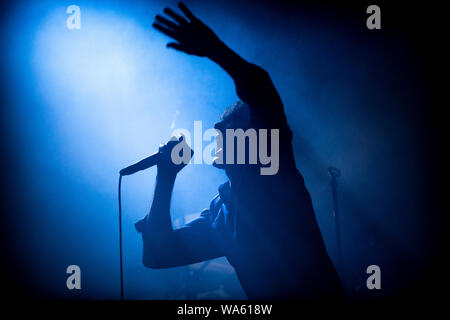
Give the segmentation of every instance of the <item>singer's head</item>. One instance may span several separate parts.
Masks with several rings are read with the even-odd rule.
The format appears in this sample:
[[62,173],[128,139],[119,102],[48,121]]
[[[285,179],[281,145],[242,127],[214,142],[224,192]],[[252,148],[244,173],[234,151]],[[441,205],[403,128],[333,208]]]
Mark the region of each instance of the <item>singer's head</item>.
[[[235,130],[241,129],[245,132],[249,127],[249,106],[245,103],[241,101],[238,101],[226,109],[221,116],[219,121],[214,126],[221,138],[216,138],[217,147],[216,148],[216,158],[213,164],[215,167],[226,170],[227,174],[231,173],[237,166],[237,147],[238,139],[234,138],[233,148],[234,152],[234,159],[233,164],[227,163],[227,129]],[[248,163],[248,140],[245,144],[246,164]],[[242,167],[242,164],[238,165]]]

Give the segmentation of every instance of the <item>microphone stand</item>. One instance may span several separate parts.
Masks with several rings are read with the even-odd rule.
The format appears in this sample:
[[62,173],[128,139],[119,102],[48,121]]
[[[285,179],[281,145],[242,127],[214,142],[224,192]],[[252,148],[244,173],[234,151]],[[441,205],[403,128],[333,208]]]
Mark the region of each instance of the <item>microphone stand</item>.
[[337,192],[338,183],[337,178],[341,176],[341,171],[334,167],[329,167],[328,172],[331,177],[330,185],[332,190],[333,204],[333,216],[335,221],[336,233],[337,258],[337,266],[338,268],[342,267],[342,250],[341,241],[340,224],[339,220],[340,216],[339,212]]

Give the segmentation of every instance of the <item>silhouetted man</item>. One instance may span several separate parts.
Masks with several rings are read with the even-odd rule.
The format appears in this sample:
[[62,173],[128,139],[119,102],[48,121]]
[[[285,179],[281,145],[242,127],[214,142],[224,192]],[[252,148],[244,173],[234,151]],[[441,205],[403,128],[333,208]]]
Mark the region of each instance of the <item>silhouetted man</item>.
[[[170,202],[176,175],[185,165],[174,165],[169,154],[178,141],[170,141],[160,149],[163,158],[158,165],[154,198],[149,214],[135,225],[143,237],[143,264],[150,268],[167,268],[190,264],[219,257],[225,256],[233,267],[248,298],[312,298],[336,296],[340,294],[340,286],[337,274],[329,258],[316,221],[311,199],[301,175],[296,168],[291,141],[292,133],[288,125],[281,100],[267,72],[257,66],[246,61],[225,45],[216,34],[189,11],[181,2],[179,6],[185,16],[184,18],[167,7],[163,10],[171,20],[157,14],[153,27],[177,41],[168,43],[167,47],[196,56],[207,57],[223,68],[234,80],[238,96],[242,100],[226,110],[215,128],[223,132],[227,129],[279,129],[279,171],[272,175],[262,175],[260,169],[265,166],[258,160],[258,164],[220,164],[217,160],[213,165],[224,170],[230,180],[219,187],[219,193],[212,201],[209,208],[202,211],[199,218],[179,229],[173,231],[170,215]],[[228,147],[224,142],[222,150],[218,150],[225,162]]]

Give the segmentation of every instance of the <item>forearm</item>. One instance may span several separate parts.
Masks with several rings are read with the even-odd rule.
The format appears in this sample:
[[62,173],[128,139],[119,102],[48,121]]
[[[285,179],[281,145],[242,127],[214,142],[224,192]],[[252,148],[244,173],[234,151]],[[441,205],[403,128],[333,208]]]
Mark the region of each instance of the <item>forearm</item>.
[[175,176],[158,173],[157,175],[154,195],[150,211],[144,219],[139,222],[141,224],[138,230],[142,233],[143,245],[143,263],[146,267],[155,268],[163,267],[167,262],[167,251],[172,245],[173,231],[170,214],[170,204],[175,178]]
[[146,231],[150,232],[153,236],[170,234],[173,231],[170,214],[170,203],[176,175],[162,174],[159,171],[156,178],[156,183],[153,200],[150,211],[146,218]]
[[232,50],[224,43],[221,41],[219,41],[208,57],[228,73],[235,81],[241,78],[243,78],[251,65],[251,64],[244,59]]
[[265,70],[258,66],[245,60],[223,43],[219,41],[208,56],[212,60],[225,70],[233,78],[236,88],[236,92],[240,99],[248,104],[251,110],[255,115],[259,114],[269,119],[282,115],[283,111],[281,100],[268,74]]
[[[241,100],[245,102],[252,107],[256,105],[260,109],[266,106],[280,102],[276,91],[266,71],[254,64],[248,62],[233,51],[219,39],[217,35],[205,24],[192,14],[192,13],[185,5],[180,3],[179,6],[187,18],[185,18],[179,15],[171,9],[167,8],[163,11],[174,20],[169,20],[159,15],[155,16],[156,22],[152,25],[159,31],[177,41],[168,43],[167,46],[176,50],[190,54],[203,57],[207,57],[216,63],[228,73],[233,79],[235,83],[237,93]],[[271,109],[266,111],[270,113]],[[265,112],[266,110],[258,110]]]

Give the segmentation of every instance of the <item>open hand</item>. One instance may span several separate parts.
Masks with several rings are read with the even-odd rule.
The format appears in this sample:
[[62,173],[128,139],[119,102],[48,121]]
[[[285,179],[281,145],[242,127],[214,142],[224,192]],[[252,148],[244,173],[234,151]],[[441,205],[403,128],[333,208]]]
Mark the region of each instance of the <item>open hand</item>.
[[175,49],[189,54],[203,57],[204,56],[210,57],[213,52],[220,46],[221,42],[215,33],[205,24],[193,15],[191,11],[182,3],[177,4],[186,17],[181,16],[171,9],[166,7],[163,12],[172,19],[168,19],[160,15],[156,15],[153,27],[176,41],[168,43],[167,47]]

